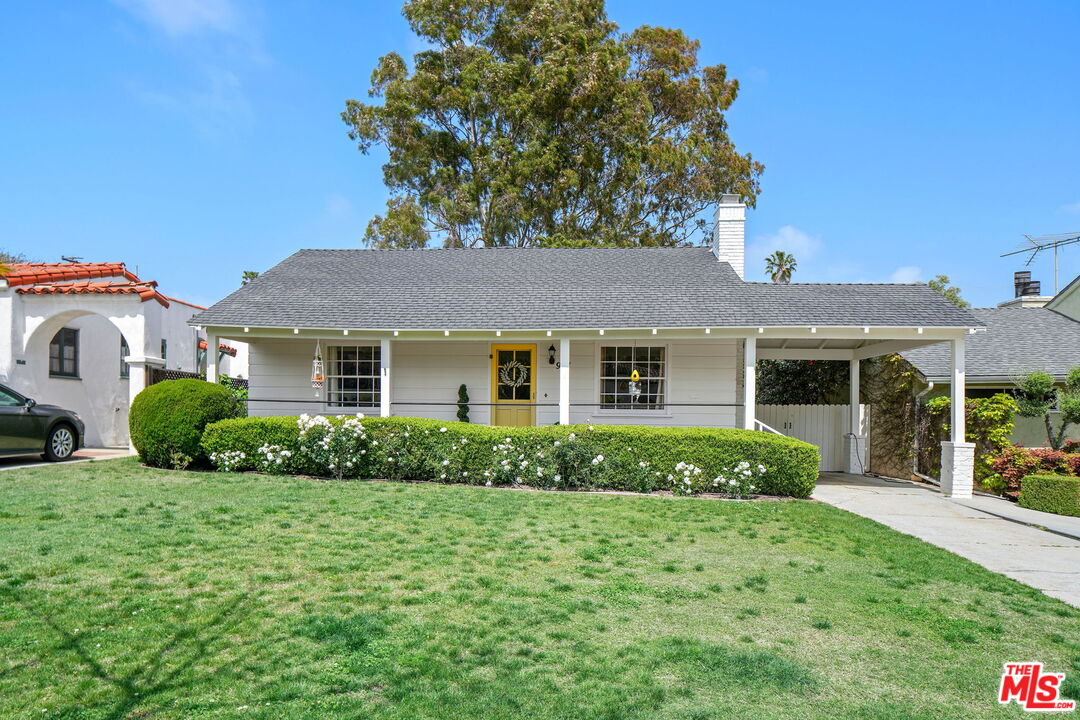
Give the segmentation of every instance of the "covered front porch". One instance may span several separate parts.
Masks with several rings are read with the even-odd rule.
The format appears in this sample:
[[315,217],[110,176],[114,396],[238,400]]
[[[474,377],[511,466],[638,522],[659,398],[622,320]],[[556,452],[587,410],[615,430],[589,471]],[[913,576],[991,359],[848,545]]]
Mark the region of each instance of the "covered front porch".
[[[724,427],[780,433],[757,419],[757,359],[847,360],[851,374],[851,429],[864,427],[859,401],[859,361],[937,342],[949,342],[954,371],[953,398],[963,398],[965,328],[783,327],[733,328],[669,328],[523,331],[321,330],[302,328],[233,328],[207,327],[209,343],[242,341],[250,344],[249,412],[253,415],[314,413],[416,416],[453,421],[464,404],[471,422],[496,425],[593,424]],[[963,400],[954,403],[951,441],[943,445],[942,483],[947,494],[971,494],[973,447],[964,442]],[[866,437],[847,432],[848,471],[861,473]],[[208,380],[216,379],[217,367],[208,365]],[[469,401],[461,402],[459,392],[463,385]]]

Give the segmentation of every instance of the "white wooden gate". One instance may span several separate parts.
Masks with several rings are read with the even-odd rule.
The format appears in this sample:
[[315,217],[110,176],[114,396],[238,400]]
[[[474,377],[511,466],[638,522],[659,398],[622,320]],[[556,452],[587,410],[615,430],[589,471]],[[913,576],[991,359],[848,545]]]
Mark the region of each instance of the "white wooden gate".
[[[819,446],[821,458],[820,472],[847,472],[847,435],[850,431],[850,405],[758,405],[757,410],[757,419],[781,433]],[[862,428],[858,434],[866,438],[866,446],[861,448],[865,467],[868,460],[869,428],[867,407],[864,403],[861,407]]]

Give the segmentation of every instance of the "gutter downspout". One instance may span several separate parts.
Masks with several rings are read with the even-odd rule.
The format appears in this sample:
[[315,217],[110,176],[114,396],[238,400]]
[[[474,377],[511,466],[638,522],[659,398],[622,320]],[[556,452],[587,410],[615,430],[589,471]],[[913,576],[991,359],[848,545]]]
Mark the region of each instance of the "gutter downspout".
[[918,416],[920,401],[925,396],[934,388],[935,384],[933,381],[928,381],[928,386],[915,395],[915,402],[914,409],[916,424],[916,432],[914,436],[914,453],[912,461],[912,474],[921,479],[936,486],[940,486],[940,482],[918,471],[919,444],[918,425]]

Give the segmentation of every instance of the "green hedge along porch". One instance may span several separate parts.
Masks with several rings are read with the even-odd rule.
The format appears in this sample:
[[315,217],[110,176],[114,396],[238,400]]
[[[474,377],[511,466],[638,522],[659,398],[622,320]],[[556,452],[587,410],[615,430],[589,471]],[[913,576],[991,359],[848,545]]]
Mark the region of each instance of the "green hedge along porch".
[[[817,448],[794,438],[737,429],[707,428],[667,428],[605,425],[521,427],[495,427],[427,418],[363,418],[365,439],[359,444],[364,451],[344,477],[367,477],[474,484],[516,484],[559,489],[603,489],[637,491],[670,490],[687,494],[724,490],[711,484],[719,477],[733,479],[742,472],[754,483],[754,493],[808,498],[816,484],[819,457]],[[207,457],[217,460],[227,456],[230,471],[259,470],[325,475],[327,470],[316,466],[299,450],[300,426],[297,417],[275,416],[223,420],[206,426],[201,446]],[[288,451],[285,467],[266,462],[267,456],[280,457],[282,449]],[[504,460],[512,464],[509,472],[491,473]],[[340,427],[346,419],[332,417],[331,422]]]

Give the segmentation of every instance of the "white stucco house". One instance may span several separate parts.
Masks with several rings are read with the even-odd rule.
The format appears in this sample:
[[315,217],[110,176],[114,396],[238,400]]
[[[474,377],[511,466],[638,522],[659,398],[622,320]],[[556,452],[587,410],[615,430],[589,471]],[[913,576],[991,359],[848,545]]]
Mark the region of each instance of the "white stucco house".
[[[85,443],[90,446],[128,446],[127,413],[131,399],[146,386],[150,367],[195,373],[206,366],[206,337],[188,325],[188,320],[204,308],[164,295],[155,282],[142,280],[120,263],[17,263],[0,278],[0,382],[35,400],[77,411],[86,424]],[[222,346],[210,364],[232,376],[246,377],[246,345]]]
[[[847,360],[854,377],[850,427],[862,428],[858,399],[858,360],[932,344],[948,344],[953,392],[963,395],[965,339],[982,327],[980,321],[924,285],[755,283],[743,280],[745,207],[739,196],[726,196],[718,206],[712,247],[618,248],[523,248],[390,250],[301,250],[189,321],[215,342],[249,343],[249,412],[254,415],[355,412],[454,419],[459,385],[468,387],[471,422],[500,424],[595,423],[737,427],[766,432],[755,411],[756,359],[773,358]],[[953,439],[943,445],[943,488],[958,497],[971,493],[973,446],[965,442],[962,410],[952,419]],[[857,471],[865,437],[847,437],[849,470]],[[312,381],[315,356],[321,357],[322,383]]]

